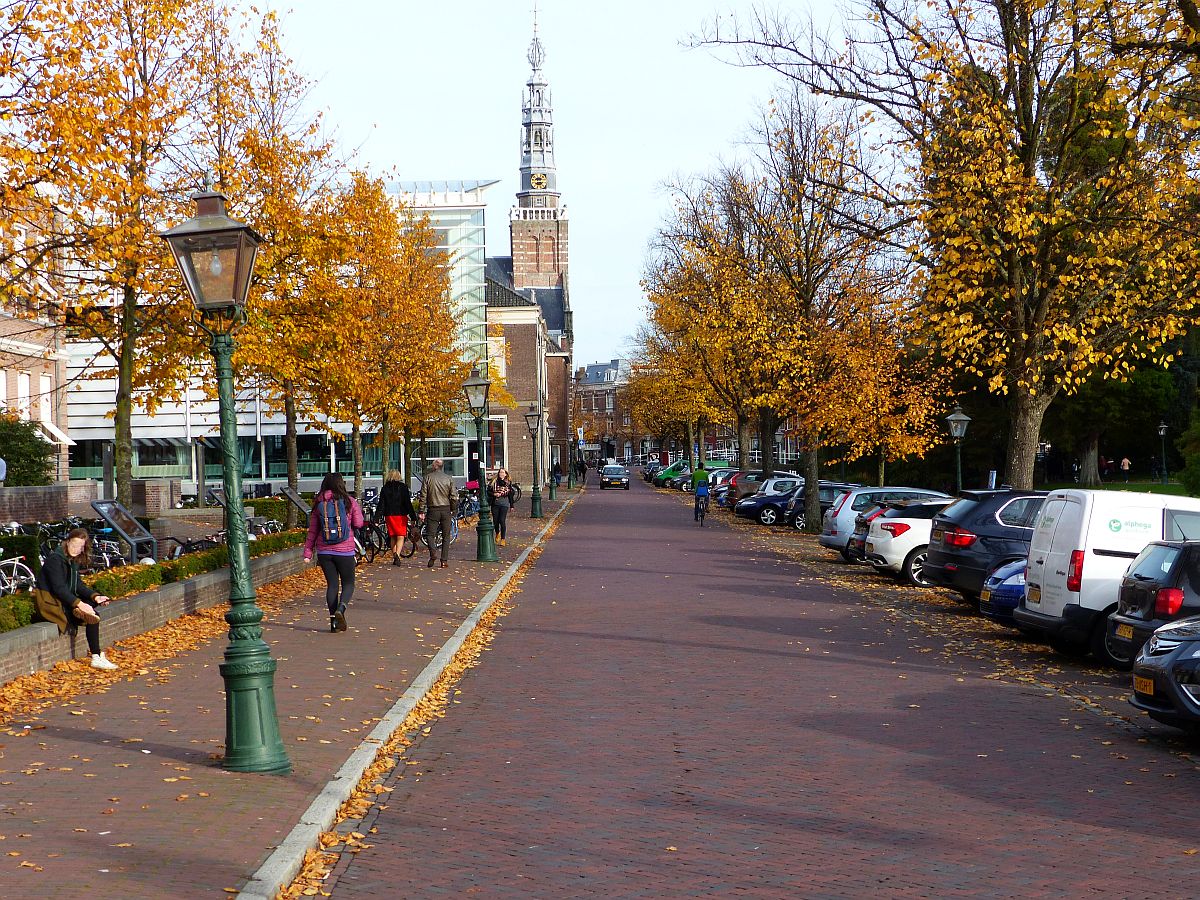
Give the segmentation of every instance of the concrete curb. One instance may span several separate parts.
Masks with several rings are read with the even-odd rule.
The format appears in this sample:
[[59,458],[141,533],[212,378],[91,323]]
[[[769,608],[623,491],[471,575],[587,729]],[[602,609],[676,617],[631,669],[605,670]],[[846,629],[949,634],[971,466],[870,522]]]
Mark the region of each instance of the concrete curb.
[[534,550],[541,545],[547,533],[575,501],[572,496],[546,524],[531,543],[508,568],[494,586],[482,599],[396,703],[333,776],[301,817],[299,822],[251,877],[238,896],[247,900],[273,900],[281,889],[291,883],[301,868],[308,850],[317,848],[318,836],[333,826],[338,810],[347,799],[377,755],[380,747],[396,730],[438,679],[483,616]]

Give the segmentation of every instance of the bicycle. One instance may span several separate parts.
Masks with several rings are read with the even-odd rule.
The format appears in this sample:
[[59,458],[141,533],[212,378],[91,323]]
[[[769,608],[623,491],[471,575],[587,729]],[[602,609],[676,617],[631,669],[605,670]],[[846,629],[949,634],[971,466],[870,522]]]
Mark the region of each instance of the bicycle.
[[[30,591],[34,588],[36,581],[35,575],[24,561],[24,557],[14,557],[0,561],[0,597],[24,591]],[[4,548],[0,548],[1,555]]]
[[378,555],[383,553],[389,548],[389,538],[386,526],[381,522],[367,522],[356,536],[357,542],[361,545],[365,562],[372,563]]
[[216,548],[222,543],[210,537],[205,537],[190,539],[182,539],[172,536],[165,536],[164,541],[172,542],[173,546],[166,552],[165,559],[177,559],[184,555]]
[[698,494],[695,498],[695,519],[702,528],[704,524],[704,519],[706,515],[709,503],[709,494]]
[[477,489],[464,489],[459,490],[456,516],[461,519],[470,518],[479,514],[480,508],[480,504],[479,493]]

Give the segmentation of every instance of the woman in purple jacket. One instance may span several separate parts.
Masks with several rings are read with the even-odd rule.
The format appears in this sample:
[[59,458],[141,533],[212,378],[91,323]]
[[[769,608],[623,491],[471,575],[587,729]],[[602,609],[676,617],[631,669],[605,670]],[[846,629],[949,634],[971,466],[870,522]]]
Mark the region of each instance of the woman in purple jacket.
[[304,551],[304,559],[309,562],[315,553],[327,583],[326,600],[330,616],[330,632],[346,631],[345,611],[354,590],[355,555],[354,530],[363,527],[365,521],[361,507],[348,493],[342,476],[332,473],[326,475],[314,500]]

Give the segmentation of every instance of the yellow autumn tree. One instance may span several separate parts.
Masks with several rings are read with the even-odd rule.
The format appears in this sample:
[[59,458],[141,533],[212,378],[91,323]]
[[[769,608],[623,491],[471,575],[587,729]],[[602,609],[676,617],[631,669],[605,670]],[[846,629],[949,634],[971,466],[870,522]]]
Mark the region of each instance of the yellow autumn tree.
[[462,402],[461,386],[469,371],[456,344],[456,318],[449,307],[447,259],[436,247],[436,236],[428,223],[389,199],[382,182],[357,171],[339,198],[333,216],[335,230],[328,243],[333,250],[324,266],[310,277],[309,290],[326,298],[339,314],[321,332],[316,360],[322,392],[313,402],[327,417],[351,424],[356,489],[362,488],[362,428],[385,422],[403,428],[425,422],[447,422]]
[[[1197,197],[1189,169],[1197,124],[1171,86],[1186,74],[1163,59],[1114,54],[1106,12],[1096,6],[1001,0],[918,4],[899,0],[865,0],[857,5],[864,30],[845,41],[798,34],[782,19],[762,15],[742,34],[708,33],[709,42],[736,46],[744,62],[770,66],[821,94],[847,102],[871,121],[880,149],[893,153],[895,177],[862,186],[904,212],[891,236],[920,266],[912,286],[928,348],[1008,400],[1010,422],[1005,480],[1017,487],[1031,487],[1041,422],[1053,398],[1096,374],[1122,378],[1138,364],[1170,362],[1168,345],[1193,319],[1200,263],[1190,225]],[[1142,23],[1160,32],[1170,23],[1149,15]]]

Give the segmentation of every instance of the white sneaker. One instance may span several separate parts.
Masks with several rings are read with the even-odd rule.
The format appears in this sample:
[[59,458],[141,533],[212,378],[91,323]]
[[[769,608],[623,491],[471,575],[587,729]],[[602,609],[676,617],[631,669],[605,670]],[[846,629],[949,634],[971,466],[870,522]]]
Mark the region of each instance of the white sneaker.
[[103,652],[99,654],[94,654],[91,658],[91,667],[103,670],[116,670],[120,667],[107,658]]

